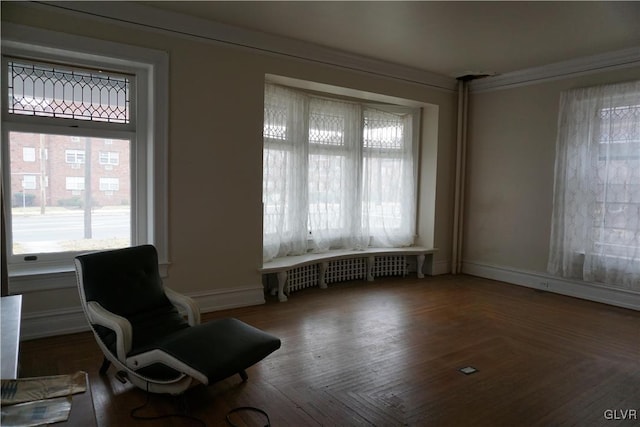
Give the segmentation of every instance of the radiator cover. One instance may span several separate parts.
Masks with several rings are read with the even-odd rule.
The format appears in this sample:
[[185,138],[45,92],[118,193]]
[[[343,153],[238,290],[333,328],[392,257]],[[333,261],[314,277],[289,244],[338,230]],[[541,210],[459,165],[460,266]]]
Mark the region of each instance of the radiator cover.
[[[331,261],[327,263],[327,268],[325,272],[325,283],[334,283],[352,280],[365,280],[367,277],[367,258],[351,258]],[[313,264],[294,268],[288,271],[288,289],[290,293],[299,290],[312,287],[317,287],[319,283],[320,273],[319,264]],[[374,277],[396,276],[404,276],[408,274],[408,269],[406,256],[402,255],[396,256],[379,256],[375,257],[372,269],[372,273]]]

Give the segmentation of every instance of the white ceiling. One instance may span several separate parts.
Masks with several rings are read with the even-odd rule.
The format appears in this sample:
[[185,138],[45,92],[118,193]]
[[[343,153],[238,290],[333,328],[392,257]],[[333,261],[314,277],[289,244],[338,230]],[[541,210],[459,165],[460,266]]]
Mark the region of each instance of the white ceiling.
[[604,1],[534,2],[434,1],[292,1],[158,1],[141,3],[153,7],[206,19],[243,28],[300,40],[359,55],[454,77],[470,73],[487,72],[500,74],[571,59],[640,46],[640,1],[620,2]]

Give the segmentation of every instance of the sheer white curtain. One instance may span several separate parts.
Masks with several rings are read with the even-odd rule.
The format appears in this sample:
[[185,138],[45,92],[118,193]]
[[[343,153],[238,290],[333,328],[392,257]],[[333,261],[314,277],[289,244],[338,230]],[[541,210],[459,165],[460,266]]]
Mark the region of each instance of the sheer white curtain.
[[359,192],[361,168],[362,114],[361,108],[358,104],[313,97],[309,101],[309,152],[308,177],[309,201],[308,210],[311,251],[323,252],[333,248],[361,249],[368,246],[368,239],[363,235],[360,214]]
[[364,134],[363,155],[364,161],[362,207],[364,234],[371,237],[371,246],[386,247],[399,247],[412,245],[415,237],[415,200],[416,200],[414,156],[412,114],[398,114],[368,107],[364,114]]
[[415,232],[415,194],[412,129],[411,118],[413,112],[408,110],[397,113],[378,111],[363,104],[314,96],[287,88],[267,84],[265,88],[263,171],[263,259],[266,261],[278,256],[295,255],[310,251],[321,252],[336,248],[351,249],[363,249],[369,246],[407,246],[413,243]]
[[556,159],[554,199],[550,253],[548,268],[550,272],[565,277],[600,283],[610,287],[640,291],[640,81],[565,91],[561,94]]
[[308,145],[307,140],[308,130],[306,116],[306,98],[300,94],[277,86],[267,85],[265,89],[264,115],[263,182],[263,258],[267,260],[279,256],[306,253],[308,233],[306,207],[307,203],[307,185],[306,174]]

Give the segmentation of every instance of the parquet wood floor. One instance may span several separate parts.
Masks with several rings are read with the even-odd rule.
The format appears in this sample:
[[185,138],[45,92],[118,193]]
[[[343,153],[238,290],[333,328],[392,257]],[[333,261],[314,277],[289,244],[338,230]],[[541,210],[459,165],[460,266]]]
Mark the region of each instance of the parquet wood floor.
[[[240,406],[255,406],[268,412],[273,427],[336,426],[640,426],[640,312],[628,310],[463,275],[417,278],[393,278],[335,284],[325,291],[317,288],[295,292],[285,304],[269,297],[266,305],[222,311],[203,315],[204,319],[233,316],[281,337],[282,348],[249,370],[249,381],[244,383],[236,376],[208,387],[195,387],[184,395],[190,414],[205,421],[207,426],[226,426],[225,416],[230,409]],[[97,373],[102,356],[89,332],[23,342],[21,348],[21,376],[49,375],[83,370],[89,372],[98,422],[101,427],[140,426],[193,426],[194,422],[175,418],[154,422],[131,420],[129,410],[146,402],[145,392],[115,380],[112,367],[105,378]],[[143,415],[169,414],[180,410],[180,398],[152,395]],[[237,425],[264,426],[264,419],[256,413],[233,416]],[[479,371],[467,376],[457,370],[468,365]]]

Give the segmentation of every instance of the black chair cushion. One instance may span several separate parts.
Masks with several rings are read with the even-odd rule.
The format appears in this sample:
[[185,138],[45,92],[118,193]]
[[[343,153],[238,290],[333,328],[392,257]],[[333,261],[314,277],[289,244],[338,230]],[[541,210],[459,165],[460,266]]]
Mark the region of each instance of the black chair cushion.
[[138,313],[168,308],[173,306],[165,294],[162,281],[159,274],[157,252],[151,244],[84,255],[76,257],[81,263],[86,301],[96,301],[107,310],[128,319]]
[[157,342],[177,332],[181,331],[190,327],[187,321],[182,317],[174,306],[162,307],[146,312],[134,315],[129,318],[132,328],[132,343],[131,352],[135,352],[139,348],[144,348],[150,345],[152,346]]
[[204,374],[211,383],[221,380],[233,375],[258,362],[281,346],[280,339],[234,318],[226,318],[211,321],[198,325],[180,330],[161,338],[157,342],[136,348],[128,355],[131,356],[155,349],[160,349]]

